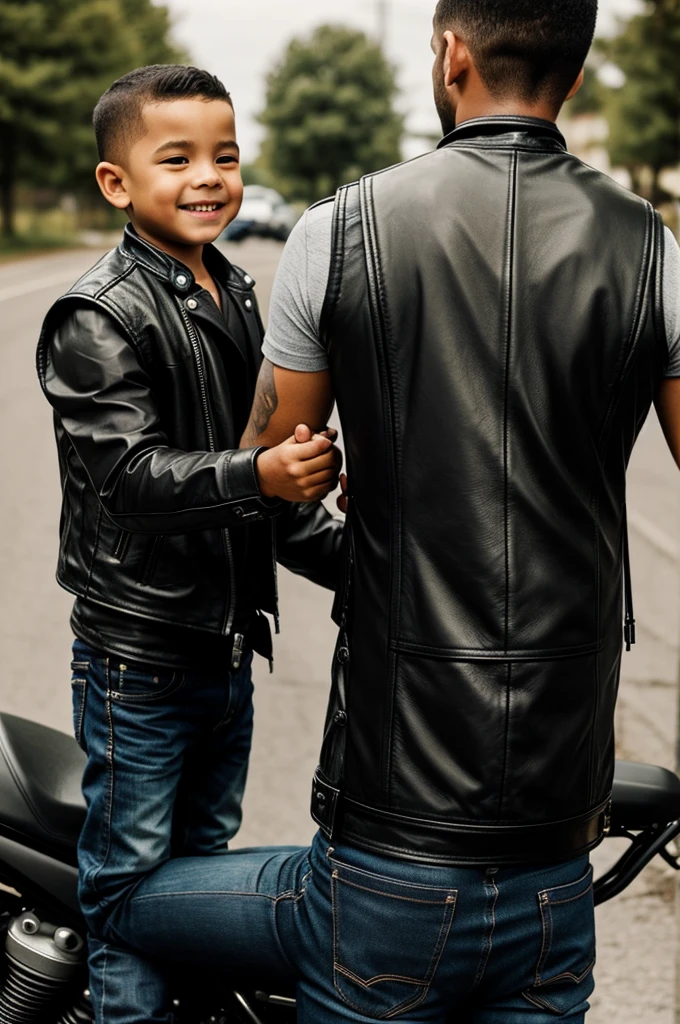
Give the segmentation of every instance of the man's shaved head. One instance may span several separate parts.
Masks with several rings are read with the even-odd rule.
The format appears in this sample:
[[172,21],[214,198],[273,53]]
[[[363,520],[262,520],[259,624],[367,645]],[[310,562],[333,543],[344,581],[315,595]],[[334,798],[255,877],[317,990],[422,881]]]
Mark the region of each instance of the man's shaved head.
[[439,0],[434,21],[436,34],[449,30],[460,36],[467,45],[483,83],[492,95],[499,99],[513,98],[532,103],[541,98],[561,105],[577,78],[593,40],[598,7],[597,0]]
[[98,101],[93,114],[93,122],[100,161],[122,164],[131,144],[144,135],[146,130],[142,110],[146,104],[193,98],[208,100],[222,100],[232,105],[231,98],[221,81],[210,73],[191,66],[177,65],[151,65],[134,70],[114,82]]

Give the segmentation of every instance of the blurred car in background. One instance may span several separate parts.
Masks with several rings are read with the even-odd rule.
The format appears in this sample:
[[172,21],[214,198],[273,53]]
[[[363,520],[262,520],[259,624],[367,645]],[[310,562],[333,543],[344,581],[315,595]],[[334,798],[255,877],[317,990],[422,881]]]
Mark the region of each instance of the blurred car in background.
[[230,223],[222,234],[222,240],[238,241],[252,235],[285,241],[298,219],[296,212],[275,189],[257,185],[247,185],[244,189],[242,206],[236,218]]

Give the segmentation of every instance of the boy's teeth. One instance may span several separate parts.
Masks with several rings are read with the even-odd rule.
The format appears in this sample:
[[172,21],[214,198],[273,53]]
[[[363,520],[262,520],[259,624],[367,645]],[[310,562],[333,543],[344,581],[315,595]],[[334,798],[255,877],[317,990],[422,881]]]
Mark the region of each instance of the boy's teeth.
[[194,211],[201,212],[212,212],[218,208],[218,204],[188,204],[187,208]]

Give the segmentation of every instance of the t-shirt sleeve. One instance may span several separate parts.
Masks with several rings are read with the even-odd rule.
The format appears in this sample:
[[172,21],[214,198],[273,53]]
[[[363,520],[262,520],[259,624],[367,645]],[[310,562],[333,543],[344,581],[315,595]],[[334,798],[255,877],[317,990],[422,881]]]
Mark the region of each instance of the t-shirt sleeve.
[[663,294],[664,316],[669,354],[669,360],[665,375],[668,378],[680,377],[680,246],[669,228],[665,228],[665,252],[663,272]]
[[279,264],[271,296],[268,328],[263,345],[263,354],[272,364],[295,371],[312,372],[327,370],[328,356],[320,337],[319,329],[330,269],[333,207],[332,201],[308,210],[294,228],[287,242]]

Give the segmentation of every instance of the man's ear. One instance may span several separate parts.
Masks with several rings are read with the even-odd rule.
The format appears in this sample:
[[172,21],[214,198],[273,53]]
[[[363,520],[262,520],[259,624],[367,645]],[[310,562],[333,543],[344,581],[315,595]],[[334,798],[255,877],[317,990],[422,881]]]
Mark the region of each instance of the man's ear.
[[124,210],[129,206],[131,201],[124,183],[124,172],[122,167],[109,162],[99,162],[95,172],[98,185],[103,195],[108,202],[119,209]]
[[582,67],[576,80],[570,90],[566,98],[565,102],[573,98],[583,85],[584,79],[584,68]]
[[470,53],[464,41],[452,31],[447,30],[443,37],[445,46],[444,59],[444,81],[447,88],[455,84],[463,73],[470,69],[471,63]]

